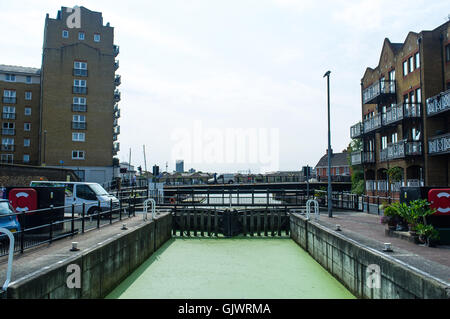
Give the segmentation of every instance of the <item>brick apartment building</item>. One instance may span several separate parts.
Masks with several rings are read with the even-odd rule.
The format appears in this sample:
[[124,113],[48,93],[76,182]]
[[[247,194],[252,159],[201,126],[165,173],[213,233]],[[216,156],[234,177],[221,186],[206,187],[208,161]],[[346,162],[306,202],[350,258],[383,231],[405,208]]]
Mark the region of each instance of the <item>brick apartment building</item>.
[[[39,165],[51,167],[61,167],[73,169],[82,180],[102,182],[110,182],[114,174],[113,165],[113,157],[119,150],[118,136],[121,128],[118,126],[120,93],[117,88],[121,81],[121,76],[114,74],[118,67],[117,56],[120,48],[114,44],[114,29],[107,22],[104,26],[101,12],[91,11],[83,7],[73,9],[62,7],[54,20],[47,15],[45,19],[42,64],[40,69],[12,66],[0,65],[0,88],[3,94],[2,137],[1,162]],[[80,24],[73,26],[72,21],[75,13]]]
[[[351,182],[351,168],[348,159],[349,154],[345,149],[342,153],[337,153],[331,152],[331,175],[332,181],[341,182]],[[314,169],[316,173],[316,177],[318,181],[328,181],[328,150],[326,150],[325,156],[324,154],[316,165]]]
[[[362,139],[363,150],[351,154],[352,165],[363,165],[367,195],[390,195],[395,197],[401,186],[449,186],[450,120],[450,21],[431,31],[423,31],[419,33],[410,32],[403,43],[392,43],[389,39],[385,39],[378,66],[367,69],[361,81],[362,105],[362,121],[351,127],[350,134],[352,139]],[[402,173],[401,181],[393,182],[388,179],[388,170],[393,167],[398,167]]]

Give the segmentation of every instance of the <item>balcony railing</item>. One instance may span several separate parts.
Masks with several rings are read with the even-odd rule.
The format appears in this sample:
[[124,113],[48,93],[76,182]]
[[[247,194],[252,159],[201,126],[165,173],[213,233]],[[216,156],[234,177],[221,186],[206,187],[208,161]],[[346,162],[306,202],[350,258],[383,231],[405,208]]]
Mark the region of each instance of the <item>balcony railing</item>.
[[450,110],[450,90],[441,93],[435,96],[428,99],[427,100],[427,116],[431,116]]
[[116,90],[114,92],[114,100],[115,102],[119,102],[121,99],[121,95],[120,91]]
[[118,120],[116,119],[113,120],[113,124],[114,128],[116,126],[118,126]]
[[364,129],[364,133],[367,133],[375,130],[381,127],[382,123],[381,119],[381,115],[380,113],[364,121],[363,125]]
[[119,110],[119,105],[117,104],[115,104],[113,108],[113,111],[116,112]]
[[116,152],[120,151],[120,144],[119,142],[115,142],[113,145],[113,150]]
[[448,134],[436,136],[428,139],[428,152],[430,155],[441,154],[445,154],[450,152],[450,133],[448,133]]
[[75,69],[74,67],[73,71],[73,75],[76,76],[82,76],[87,77],[88,75],[88,70],[86,69]]
[[88,90],[87,87],[75,86],[73,86],[73,91],[71,91],[75,94],[87,94]]
[[85,104],[72,104],[72,111],[75,112],[87,112],[87,105]]
[[119,53],[120,52],[119,47],[118,45],[113,45],[113,52],[116,57]]
[[85,130],[87,127],[87,123],[85,122],[76,122],[72,121],[72,129],[81,130]]
[[402,104],[397,104],[396,106],[392,107],[383,115],[382,120],[382,125],[388,125],[393,124],[406,118],[419,118],[421,115],[421,103],[404,103]]
[[113,141],[117,141],[118,139],[118,135],[114,134],[113,135]]
[[119,67],[119,60],[115,60],[114,63],[114,68],[116,71]]
[[2,128],[2,135],[15,135],[15,129],[11,128]]
[[372,151],[367,151],[363,152],[363,157],[362,159],[363,163],[375,163],[375,153]]
[[13,144],[1,144],[1,150],[4,151],[9,151],[13,152],[15,149],[15,145]]
[[358,165],[362,164],[362,152],[360,151],[356,152],[352,152],[351,155],[351,165]]
[[352,139],[361,137],[363,133],[363,124],[360,122],[354,125],[350,128],[350,135]]
[[383,96],[387,95],[391,95],[396,93],[396,88],[395,81],[387,80],[381,80],[376,82],[367,88],[363,90],[363,104],[373,104],[378,102]]
[[3,97],[3,100],[2,98],[3,103],[11,104],[15,104],[17,101],[16,97]]
[[407,156],[418,156],[422,155],[422,147],[420,141],[401,141],[396,143],[388,144],[387,148],[380,150],[380,161],[383,162],[383,161],[399,159],[404,158]]
[[3,112],[2,115],[2,119],[16,119],[16,113],[8,112]]
[[118,119],[119,117],[120,119],[120,109],[119,109],[115,112],[114,113],[114,118]]
[[424,182],[423,180],[415,179],[408,179],[407,182],[407,187],[422,187],[424,186]]
[[118,125],[117,127],[116,125],[113,129],[113,134],[120,134],[120,126]]
[[115,77],[114,82],[115,86],[119,86],[121,83],[121,76],[119,75],[115,75]]

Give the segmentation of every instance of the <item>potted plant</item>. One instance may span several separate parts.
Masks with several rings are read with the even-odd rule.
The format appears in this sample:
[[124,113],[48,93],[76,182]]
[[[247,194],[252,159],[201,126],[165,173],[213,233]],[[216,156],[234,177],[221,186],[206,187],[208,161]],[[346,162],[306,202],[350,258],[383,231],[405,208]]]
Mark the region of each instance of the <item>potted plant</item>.
[[417,233],[419,236],[419,240],[421,243],[426,245],[430,247],[435,247],[436,243],[439,238],[439,232],[431,225],[427,225],[420,223],[416,226]]
[[389,229],[392,230],[396,230],[397,225],[398,221],[396,217],[398,216],[395,208],[391,206],[387,206],[384,210],[384,215],[382,219],[382,223],[386,223],[387,224]]

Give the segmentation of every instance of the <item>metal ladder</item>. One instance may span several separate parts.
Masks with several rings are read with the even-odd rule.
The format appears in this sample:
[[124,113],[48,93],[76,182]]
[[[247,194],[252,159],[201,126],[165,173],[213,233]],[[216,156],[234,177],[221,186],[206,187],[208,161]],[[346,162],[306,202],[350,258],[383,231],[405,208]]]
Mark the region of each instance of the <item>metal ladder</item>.
[[143,219],[144,221],[148,219],[147,217],[148,209],[148,205],[149,201],[152,205],[151,206],[152,216],[152,220],[155,219],[156,209],[156,203],[154,199],[151,198],[144,201],[144,206]]
[[319,205],[318,201],[314,199],[311,199],[307,201],[306,206],[306,212],[307,220],[310,220],[310,216],[311,204],[312,202],[314,205],[314,210],[315,220],[319,220],[320,213],[319,209]]
[[14,251],[14,244],[15,240],[13,234],[8,229],[4,228],[0,228],[0,233],[2,233],[6,234],[9,238],[9,252],[8,263],[6,279],[2,287],[2,291],[6,291],[10,282],[12,270],[13,257]]

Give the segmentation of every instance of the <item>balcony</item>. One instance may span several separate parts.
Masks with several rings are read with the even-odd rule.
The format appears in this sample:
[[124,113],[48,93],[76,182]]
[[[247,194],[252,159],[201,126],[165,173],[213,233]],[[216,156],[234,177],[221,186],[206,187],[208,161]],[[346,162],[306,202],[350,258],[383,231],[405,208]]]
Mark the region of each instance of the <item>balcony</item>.
[[17,101],[16,97],[6,97],[4,96],[2,100],[4,102],[2,103],[12,104],[16,104],[17,102]]
[[441,93],[435,96],[428,99],[427,100],[427,116],[431,116],[448,111],[449,109],[450,111],[450,90]]
[[354,125],[350,128],[350,135],[352,139],[358,138],[362,136],[363,132],[363,124],[360,122]]
[[115,90],[114,93],[114,100],[115,102],[119,102],[121,99],[121,94],[119,90]]
[[15,135],[15,129],[13,128],[2,128],[2,135],[13,135],[11,136]]
[[73,88],[72,93],[77,94],[87,94],[88,90],[87,87],[75,86],[71,87]]
[[352,152],[351,155],[351,166],[358,165],[362,164],[362,152],[360,151],[356,151],[358,152]]
[[118,109],[118,110],[114,112],[114,118],[116,119],[120,118],[120,109]]
[[116,135],[120,134],[120,126],[118,125],[119,126],[115,126],[113,129],[113,134],[117,134]]
[[73,76],[80,76],[87,77],[88,75],[88,70],[86,69],[75,69],[74,67],[73,72]]
[[113,141],[117,141],[118,139],[118,135],[114,134],[113,135]]
[[116,112],[119,110],[119,105],[117,104],[115,104],[113,108],[113,111]]
[[395,96],[396,90],[396,86],[395,81],[387,80],[380,80],[363,90],[363,104],[377,104],[387,97]]
[[117,45],[113,45],[113,50],[114,56],[116,56],[120,53],[119,46]]
[[16,113],[8,112],[3,112],[2,115],[2,119],[9,119],[13,120],[16,119]]
[[408,156],[418,156],[422,155],[422,149],[420,141],[401,141],[396,143],[388,144],[387,148],[380,150],[380,161],[382,162],[392,160],[400,159],[404,158]]
[[72,112],[87,112],[87,105],[85,104],[72,104]]
[[447,134],[436,136],[428,139],[428,153],[431,155],[435,155],[446,154],[450,153],[450,133],[447,133]]
[[120,143],[118,142],[114,142],[113,145],[113,152],[115,156],[119,150],[120,152]]
[[115,60],[114,63],[114,70],[116,71],[119,67],[119,60]]
[[13,144],[1,144],[1,151],[8,151],[13,152],[15,149],[15,145]]
[[363,125],[364,131],[364,133],[368,133],[373,131],[381,127],[382,125],[382,118],[380,113],[364,121]]
[[79,130],[86,130],[87,126],[87,123],[85,122],[76,122],[72,121],[72,129]]
[[386,126],[394,124],[404,119],[411,118],[421,118],[421,103],[404,103],[402,104],[397,104],[396,106],[392,107],[383,115],[382,120],[382,126]]
[[115,75],[115,77],[114,82],[115,86],[119,86],[121,83],[121,76],[119,75]]
[[118,126],[118,119],[117,118],[113,120],[113,125],[114,127]]
[[365,151],[367,152],[363,152],[362,160],[364,164],[369,163],[375,163],[375,152],[371,151]]

